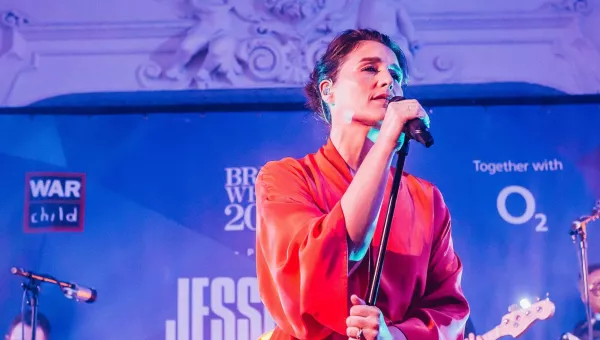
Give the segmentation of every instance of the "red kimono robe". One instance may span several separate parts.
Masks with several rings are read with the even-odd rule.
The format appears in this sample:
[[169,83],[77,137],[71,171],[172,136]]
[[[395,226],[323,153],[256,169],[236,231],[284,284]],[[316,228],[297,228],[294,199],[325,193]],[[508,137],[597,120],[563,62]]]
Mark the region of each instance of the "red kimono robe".
[[[374,267],[388,204],[394,170],[391,169],[383,202],[371,248],[363,260],[349,267],[345,218],[339,201],[353,179],[345,162],[330,141],[317,152],[298,160],[289,158],[265,164],[256,180],[257,234],[256,260],[259,290],[262,300],[277,325],[270,339],[346,339],[346,322],[351,304],[349,297],[353,294],[365,299],[369,278]],[[402,179],[391,229],[376,305],[383,312],[388,325],[398,327],[409,340],[463,340],[463,329],[469,314],[469,308],[461,288],[462,265],[452,246],[450,215],[439,190],[430,183],[405,173]]]

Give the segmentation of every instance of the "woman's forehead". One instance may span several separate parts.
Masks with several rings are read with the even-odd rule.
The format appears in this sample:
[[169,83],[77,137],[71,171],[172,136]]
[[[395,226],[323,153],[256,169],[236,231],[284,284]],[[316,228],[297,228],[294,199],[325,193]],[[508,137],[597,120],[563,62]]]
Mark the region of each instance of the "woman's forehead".
[[388,65],[398,65],[398,60],[394,52],[388,47],[380,42],[372,41],[363,41],[347,56],[346,61],[352,63],[358,63],[362,62],[369,63],[379,62]]

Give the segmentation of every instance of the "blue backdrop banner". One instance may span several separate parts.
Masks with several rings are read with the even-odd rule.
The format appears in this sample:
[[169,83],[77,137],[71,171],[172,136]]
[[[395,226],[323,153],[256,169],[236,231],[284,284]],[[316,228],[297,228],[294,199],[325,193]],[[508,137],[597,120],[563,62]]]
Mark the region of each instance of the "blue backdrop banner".
[[[53,339],[170,340],[255,339],[274,324],[262,307],[257,291],[254,260],[255,214],[254,180],[263,163],[289,156],[299,157],[315,151],[326,142],[328,128],[307,112],[229,113],[86,116],[32,116],[24,115],[0,116],[0,189],[0,320],[6,327],[21,310],[21,279],[10,274],[10,267],[19,267],[98,289],[98,300],[92,305],[65,299],[59,288],[45,283],[40,294],[40,311],[50,319]],[[575,247],[568,233],[572,220],[590,212],[596,198],[600,197],[600,135],[585,128],[600,125],[598,106],[573,106],[473,107],[436,108],[431,117],[436,143],[430,150],[413,144],[405,170],[436,184],[444,195],[453,216],[454,242],[464,264],[463,286],[472,307],[472,320],[479,334],[499,324],[509,305],[549,293],[557,308],[553,318],[537,322],[524,335],[525,339],[556,339],[584,317],[577,285],[578,265]],[[600,262],[600,226],[589,225],[590,262]]]

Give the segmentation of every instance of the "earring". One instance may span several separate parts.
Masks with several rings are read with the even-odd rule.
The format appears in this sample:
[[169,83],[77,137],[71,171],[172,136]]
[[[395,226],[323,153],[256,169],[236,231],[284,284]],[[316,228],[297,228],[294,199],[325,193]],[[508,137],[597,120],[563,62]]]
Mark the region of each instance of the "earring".
[[329,95],[330,93],[330,88],[328,85],[323,91],[324,95]]

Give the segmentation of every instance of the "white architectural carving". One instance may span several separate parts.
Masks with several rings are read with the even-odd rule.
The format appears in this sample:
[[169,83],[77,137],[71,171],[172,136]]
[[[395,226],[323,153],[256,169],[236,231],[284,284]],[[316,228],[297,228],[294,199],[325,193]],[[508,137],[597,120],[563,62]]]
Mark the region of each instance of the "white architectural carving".
[[[405,51],[409,60],[412,84],[511,82],[528,82],[552,87],[572,94],[597,93],[600,88],[600,38],[598,0],[577,0],[493,1],[482,3],[474,0],[409,2],[402,0],[353,0],[180,0],[130,1],[127,6],[138,6],[126,15],[124,2],[112,1],[96,5],[98,14],[94,16],[75,0],[65,0],[61,7],[75,9],[69,18],[66,11],[53,13],[51,8],[27,7],[27,12],[34,11],[35,19],[26,24],[20,18],[15,25],[3,20],[0,71],[10,76],[0,79],[0,105],[23,105],[55,95],[86,92],[126,91],[203,88],[265,88],[302,86],[315,62],[334,35],[346,28],[366,27],[377,28],[393,36]],[[16,9],[10,17],[21,18]]]
[[37,56],[28,49],[28,45],[19,32],[19,28],[27,24],[28,20],[21,14],[15,11],[0,12],[0,75],[0,105],[5,105],[20,75],[24,72],[36,69]]
[[[348,28],[356,25],[351,22],[343,22],[352,14],[353,0],[340,0],[336,2],[320,0],[303,1],[277,0],[269,0],[258,3],[244,0],[211,0],[204,2],[193,2],[185,9],[196,22],[185,34],[171,62],[164,66],[160,66],[155,63],[143,65],[140,80],[144,86],[162,88],[161,81],[173,81],[185,87],[196,85],[201,88],[212,87],[247,87],[262,83],[268,86],[283,84],[295,86],[304,83],[321,50],[332,37],[333,28],[345,24]],[[200,59],[198,64],[193,63],[195,58]]]
[[[212,0],[204,8],[187,9],[192,12],[199,11],[198,22],[186,35],[176,53],[174,64],[165,69],[156,64],[144,65],[141,81],[145,87],[163,88],[168,80],[178,80],[178,87],[246,87],[299,86],[305,82],[316,60],[335,33],[344,28],[373,28],[391,35],[405,51],[409,63],[412,82],[418,84],[432,84],[450,81],[467,82],[488,82],[495,78],[490,72],[481,72],[479,59],[465,65],[463,58],[472,44],[490,51],[489,45],[505,45],[504,50],[511,49],[516,52],[519,45],[536,44],[552,49],[554,56],[567,63],[564,75],[576,84],[570,86],[580,92],[600,84],[597,78],[600,73],[581,68],[581,60],[595,60],[594,50],[576,28],[579,12],[590,11],[585,1],[561,1],[557,3],[542,3],[534,10],[517,12],[483,13],[467,13],[447,15],[425,15],[420,18],[411,19],[403,0],[370,0],[329,2],[319,1],[265,0],[260,7],[249,8],[252,2],[238,1]],[[435,23],[444,25],[433,30],[435,35],[447,37],[445,41],[436,43],[434,35],[422,42],[427,46],[418,63],[416,54],[420,45],[415,29],[420,20],[425,25]],[[529,32],[507,38],[504,33],[515,34],[515,29],[526,30],[541,29],[555,37],[538,40]],[[191,58],[205,51],[203,62],[190,73],[186,68]],[[520,71],[521,67],[500,62],[495,68],[503,74],[506,69]],[[455,79],[461,70],[468,73],[470,67],[475,74],[465,79]],[[512,80],[533,82],[526,73],[523,78],[516,74]],[[551,86],[563,89],[565,81],[557,79]],[[431,56],[432,51],[443,44],[445,48]],[[450,37],[445,32],[450,30],[461,32]],[[498,74],[497,81],[510,80]],[[475,32],[476,42],[471,38]],[[560,46],[575,46],[561,49]],[[502,50],[495,57],[502,56]]]

